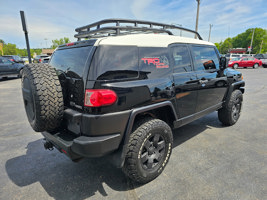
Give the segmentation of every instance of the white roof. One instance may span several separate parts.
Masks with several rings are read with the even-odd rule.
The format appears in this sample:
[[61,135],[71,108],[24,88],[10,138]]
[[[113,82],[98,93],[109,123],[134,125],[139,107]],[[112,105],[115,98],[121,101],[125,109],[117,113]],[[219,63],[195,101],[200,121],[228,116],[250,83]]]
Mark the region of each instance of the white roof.
[[112,36],[101,38],[100,38],[96,41],[95,46],[104,45],[129,45],[144,47],[166,47],[170,44],[175,43],[180,43],[197,44],[210,45],[214,46],[214,44],[206,41],[190,38],[171,35],[151,34],[132,34],[128,35],[116,36]]

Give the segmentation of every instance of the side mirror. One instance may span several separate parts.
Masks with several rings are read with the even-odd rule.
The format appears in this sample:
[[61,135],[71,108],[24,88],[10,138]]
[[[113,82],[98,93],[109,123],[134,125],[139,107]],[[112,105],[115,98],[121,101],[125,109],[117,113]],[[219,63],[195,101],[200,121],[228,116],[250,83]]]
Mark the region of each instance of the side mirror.
[[226,64],[227,60],[226,62],[226,57],[220,57],[220,61],[219,64],[220,70],[222,70],[226,69]]

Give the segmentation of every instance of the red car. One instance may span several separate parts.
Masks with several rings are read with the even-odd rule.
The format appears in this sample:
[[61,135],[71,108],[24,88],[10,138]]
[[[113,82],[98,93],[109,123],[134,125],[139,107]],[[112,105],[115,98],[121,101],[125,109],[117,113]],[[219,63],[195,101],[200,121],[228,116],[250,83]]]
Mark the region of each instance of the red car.
[[256,68],[262,65],[262,61],[257,59],[253,57],[243,57],[239,59],[235,59],[230,61],[229,60],[228,67],[231,67],[235,69],[239,67],[251,67]]

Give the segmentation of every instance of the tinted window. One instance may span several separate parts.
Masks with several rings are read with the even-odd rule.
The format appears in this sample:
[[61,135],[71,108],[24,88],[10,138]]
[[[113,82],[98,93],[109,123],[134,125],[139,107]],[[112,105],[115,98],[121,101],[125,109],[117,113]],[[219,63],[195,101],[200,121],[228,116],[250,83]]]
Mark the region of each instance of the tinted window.
[[92,48],[92,46],[85,46],[87,47],[72,48],[64,49],[60,49],[54,52],[54,53],[49,64],[57,69],[58,73],[61,71],[66,72],[70,72],[72,75],[72,77],[78,77],[76,78],[82,77],[86,61],[90,52]]
[[196,70],[206,70],[215,69],[219,69],[219,60],[214,48],[213,47],[201,46],[193,46],[192,48],[194,60],[195,60],[195,65]]
[[169,74],[171,70],[169,63],[169,59],[168,48],[160,48],[154,47],[156,48],[150,47],[143,47],[139,48],[139,59],[140,75],[142,79],[144,79],[150,77],[157,78],[162,77]]
[[9,60],[5,58],[0,58],[0,64],[11,64],[13,63]]
[[122,79],[133,78],[138,77],[138,51],[137,47],[133,46],[118,46],[107,45],[103,46],[99,46],[95,55],[93,61],[91,69],[92,70],[93,77],[98,77],[95,79],[100,80],[107,80]]
[[232,57],[240,57],[240,55],[232,55]]
[[189,52],[187,46],[183,45],[179,45],[171,48],[171,53],[172,59],[174,63],[174,73],[180,73],[185,72],[192,71],[191,64],[191,60]]
[[261,54],[256,54],[258,55],[253,56],[258,59],[263,58],[263,55]]

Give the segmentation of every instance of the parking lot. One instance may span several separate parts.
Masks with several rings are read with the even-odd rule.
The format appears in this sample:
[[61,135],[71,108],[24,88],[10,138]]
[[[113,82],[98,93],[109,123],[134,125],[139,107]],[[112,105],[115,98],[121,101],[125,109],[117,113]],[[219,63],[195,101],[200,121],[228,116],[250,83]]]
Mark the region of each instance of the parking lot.
[[76,199],[80,200],[85,199],[153,199],[157,200],[168,199],[218,199],[263,200],[267,199],[267,119],[266,115],[267,105],[267,69],[262,67],[257,69],[237,69],[243,73],[246,83],[242,114],[237,124],[231,127],[223,127],[219,121],[216,112],[189,124],[176,130],[174,136],[174,148],[169,163],[163,172],[156,180],[144,185],[139,185],[128,180],[120,169],[115,168],[106,158],[94,159],[85,159],[75,164],[57,150],[48,151],[43,148],[42,135],[32,130],[27,120],[22,101],[20,79],[0,80],[0,199],[6,200],[13,199]]

